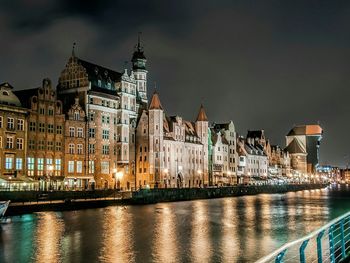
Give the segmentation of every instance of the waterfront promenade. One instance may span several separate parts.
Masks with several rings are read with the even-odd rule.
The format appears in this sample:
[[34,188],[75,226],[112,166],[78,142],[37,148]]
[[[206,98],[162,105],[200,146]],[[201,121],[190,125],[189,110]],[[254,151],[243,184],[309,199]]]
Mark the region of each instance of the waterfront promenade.
[[264,193],[269,194],[273,194],[282,193],[305,190],[320,189],[325,188],[327,184],[291,184],[287,185],[274,185],[244,186],[242,185],[227,187],[193,188],[167,189],[144,189],[133,192],[125,192],[110,189],[106,190],[72,191],[10,191],[0,192],[0,200],[12,200],[8,210],[7,215],[15,215],[43,211],[58,211],[105,207],[111,205],[140,204],[149,204],[163,202],[188,201],[191,200],[229,197],[260,194]]
[[146,205],[121,205],[71,211],[40,212],[10,217],[9,222],[1,225],[3,242],[0,248],[0,262],[82,262],[87,260],[91,262],[199,262],[254,262],[274,251],[286,243],[300,238],[325,225],[333,219],[350,210],[350,187],[333,185],[323,189],[292,192],[281,194],[264,194],[196,200],[183,202],[168,202]]

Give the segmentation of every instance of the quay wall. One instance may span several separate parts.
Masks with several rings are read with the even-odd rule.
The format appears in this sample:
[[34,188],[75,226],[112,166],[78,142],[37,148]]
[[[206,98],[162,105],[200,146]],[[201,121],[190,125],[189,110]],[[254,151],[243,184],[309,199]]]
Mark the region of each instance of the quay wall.
[[121,192],[117,190],[111,189],[105,190],[97,190],[75,191],[0,191],[0,201],[11,200],[11,202],[27,202],[50,201],[58,200],[77,199],[86,199],[109,198],[123,198],[123,199],[131,197],[131,192]]
[[149,204],[161,202],[166,202],[181,201],[203,199],[229,197],[248,195],[253,195],[265,193],[270,194],[283,193],[297,191],[319,189],[327,187],[327,184],[292,184],[290,185],[272,185],[250,186],[241,186],[201,188],[193,188],[171,189],[155,189],[149,190],[145,189],[133,192],[131,200],[130,200],[132,204]]
[[114,205],[130,205],[134,204],[139,205],[163,202],[186,201],[191,200],[229,197],[260,194],[264,193],[269,194],[284,193],[294,191],[308,190],[325,188],[328,184],[298,184],[294,185],[275,185],[253,186],[243,186],[200,188],[164,189],[152,189],[150,190],[144,189],[134,192],[121,192],[116,190],[72,191],[6,191],[0,192],[0,200],[12,200],[5,215],[8,216],[18,215],[42,211],[59,211],[85,209],[103,207]]

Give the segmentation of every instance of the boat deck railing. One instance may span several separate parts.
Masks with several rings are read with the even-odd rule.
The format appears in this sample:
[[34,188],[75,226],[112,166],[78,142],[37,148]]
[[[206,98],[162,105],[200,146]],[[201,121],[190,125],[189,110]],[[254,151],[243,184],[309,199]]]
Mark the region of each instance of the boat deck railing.
[[332,262],[330,263],[340,262],[349,257],[350,253],[350,212],[338,217],[322,227],[307,235],[297,240],[287,243],[275,251],[257,261],[257,263],[263,263],[274,262],[278,263],[283,262],[299,262],[303,263],[308,262],[315,262],[319,263],[326,262]]

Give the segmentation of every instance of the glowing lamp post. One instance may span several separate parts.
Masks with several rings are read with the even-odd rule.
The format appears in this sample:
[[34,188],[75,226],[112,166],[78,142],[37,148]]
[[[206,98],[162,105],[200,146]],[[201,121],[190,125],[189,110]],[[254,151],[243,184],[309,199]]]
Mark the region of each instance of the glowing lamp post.
[[49,165],[47,166],[49,181],[49,185],[50,191],[52,189],[51,180],[52,173],[54,168],[53,165]]
[[117,187],[120,191],[120,182],[123,177],[123,172],[116,172],[117,183]]
[[114,185],[114,189],[116,189],[117,183],[117,170],[115,167],[112,172],[113,172],[115,184]]
[[167,180],[168,170],[166,167],[163,171],[164,175],[164,180],[165,188],[167,188],[167,182],[166,184]]

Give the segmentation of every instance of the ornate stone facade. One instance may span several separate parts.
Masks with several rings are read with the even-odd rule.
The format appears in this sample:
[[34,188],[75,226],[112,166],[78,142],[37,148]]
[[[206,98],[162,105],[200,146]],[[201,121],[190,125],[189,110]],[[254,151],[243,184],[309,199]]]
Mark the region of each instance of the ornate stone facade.
[[136,136],[136,177],[137,187],[201,187],[208,184],[208,121],[202,106],[195,123],[183,120],[180,116],[166,117],[160,102],[158,94],[154,93],[148,110],[144,110],[137,125]]
[[20,102],[16,95],[12,91],[13,87],[7,83],[0,84],[0,179],[2,179],[4,185],[0,185],[0,188],[5,188],[8,181],[15,180],[26,175],[26,153],[27,131],[27,117],[28,111],[22,107]]
[[44,79],[41,87],[33,89],[18,91],[16,93],[21,100],[24,106],[28,108],[29,113],[28,122],[27,163],[27,175],[41,181],[41,188],[63,187],[63,182],[64,176],[63,172],[64,154],[64,133],[65,117],[63,113],[63,106],[61,101],[57,99],[56,90],[53,88],[49,79]]

